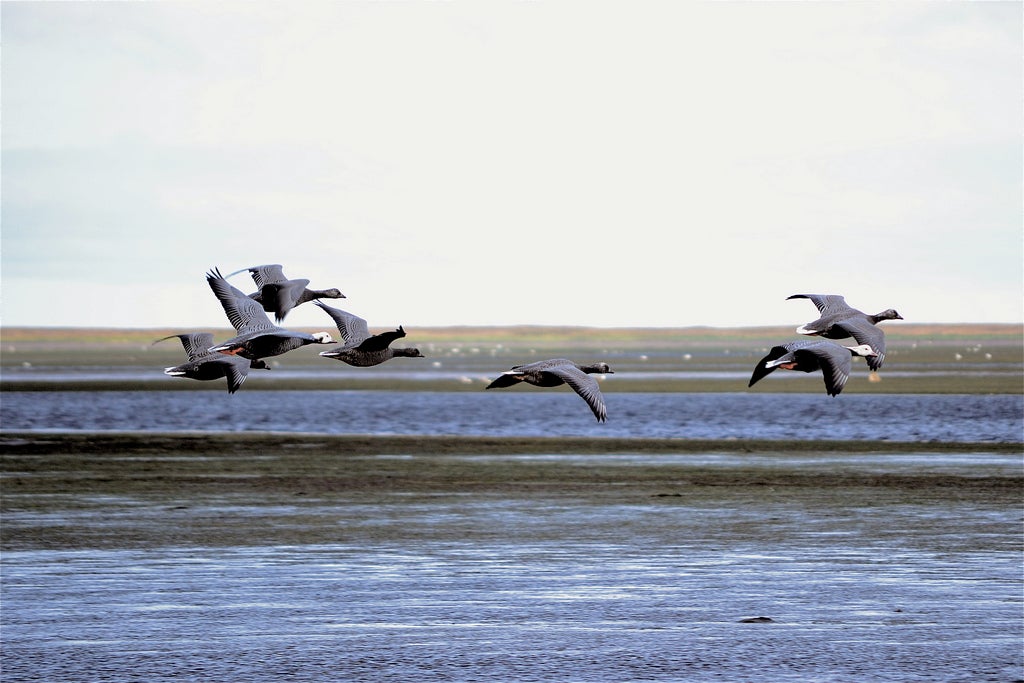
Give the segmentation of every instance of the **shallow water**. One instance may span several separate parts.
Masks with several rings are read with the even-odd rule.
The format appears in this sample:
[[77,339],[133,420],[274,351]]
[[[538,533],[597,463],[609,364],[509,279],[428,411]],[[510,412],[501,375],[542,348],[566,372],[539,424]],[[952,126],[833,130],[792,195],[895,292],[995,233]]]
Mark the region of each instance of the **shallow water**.
[[219,391],[129,391],[7,392],[0,403],[0,419],[6,430],[229,431],[270,431],[345,434],[376,434],[521,436],[673,437],[703,439],[816,439],[942,442],[1021,442],[1024,438],[1024,395],[855,394],[833,398],[824,395],[756,393],[607,393],[609,420],[598,425],[583,401],[570,391],[525,391],[487,392],[367,391],[243,391],[231,396]]
[[[377,503],[327,504],[304,512],[348,530],[350,542],[318,545],[260,545],[260,524],[283,511],[243,505],[197,513],[245,516],[253,527],[253,545],[245,547],[171,546],[121,550],[28,550],[3,553],[3,681],[558,681],[1015,681],[1024,674],[1021,651],[1020,512],[995,505],[873,501],[815,509],[795,501],[729,505],[673,503],[662,499],[611,504],[566,497],[519,499],[501,496],[395,498]],[[1003,471],[1017,462],[1010,456],[991,456],[989,465]],[[132,513],[140,519],[168,511],[139,505]],[[381,526],[401,540],[372,541]],[[763,615],[771,623],[741,623]],[[953,459],[937,467],[962,467]]]

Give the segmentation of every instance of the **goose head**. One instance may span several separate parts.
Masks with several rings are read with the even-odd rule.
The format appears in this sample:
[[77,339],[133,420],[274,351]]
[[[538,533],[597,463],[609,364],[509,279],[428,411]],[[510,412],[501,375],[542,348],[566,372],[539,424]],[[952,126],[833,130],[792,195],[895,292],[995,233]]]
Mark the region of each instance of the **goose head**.
[[326,332],[316,332],[311,335],[314,339],[314,343],[321,344],[327,344],[334,343],[334,341],[330,334]]
[[893,319],[903,320],[904,318],[894,309],[887,309],[877,314],[874,317],[880,320],[895,320]]
[[615,374],[607,363],[601,362],[584,367],[583,370],[588,373],[599,374]]
[[878,354],[868,343],[855,346],[846,346],[854,356],[871,357],[879,356]]
[[395,356],[408,357],[425,357],[418,349],[414,348],[395,348],[393,350]]

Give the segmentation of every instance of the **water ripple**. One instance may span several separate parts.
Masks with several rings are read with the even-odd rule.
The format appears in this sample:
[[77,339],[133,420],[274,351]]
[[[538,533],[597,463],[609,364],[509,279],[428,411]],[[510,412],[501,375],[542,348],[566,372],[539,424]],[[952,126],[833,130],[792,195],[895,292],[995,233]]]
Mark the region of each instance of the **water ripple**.
[[607,395],[609,422],[597,425],[581,400],[569,391],[476,392],[326,391],[244,391],[232,396],[210,391],[7,392],[0,406],[0,417],[7,430],[226,431],[266,431],[340,434],[519,436],[585,436],[718,439],[814,439],[943,442],[1021,442],[1024,438],[1024,397],[1017,395],[852,395],[833,398],[818,395],[755,393],[616,393]]

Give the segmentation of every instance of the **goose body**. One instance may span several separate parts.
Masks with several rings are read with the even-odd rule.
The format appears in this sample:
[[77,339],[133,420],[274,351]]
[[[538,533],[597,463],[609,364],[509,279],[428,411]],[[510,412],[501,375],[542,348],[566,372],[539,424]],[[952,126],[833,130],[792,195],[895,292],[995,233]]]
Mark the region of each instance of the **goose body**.
[[486,389],[509,387],[522,382],[541,387],[555,387],[566,383],[586,402],[599,422],[605,422],[607,418],[607,411],[605,402],[597,380],[590,374],[615,374],[605,362],[586,365],[581,365],[567,359],[550,359],[513,367],[503,373],[489,384]]
[[866,359],[870,370],[877,371],[882,367],[885,356],[885,333],[877,324],[884,320],[904,319],[895,309],[888,309],[876,314],[868,314],[849,306],[842,295],[802,294],[787,296],[787,300],[805,298],[813,302],[820,314],[819,318],[800,327],[795,331],[799,334],[824,337],[830,339],[843,339],[852,337],[861,345],[870,345],[877,355]]
[[378,365],[396,357],[424,357],[417,348],[391,348],[389,344],[407,335],[401,325],[396,330],[372,335],[369,331],[367,321],[353,314],[316,301],[315,304],[327,313],[334,320],[344,344],[318,354],[357,367],[368,367]]
[[241,269],[226,277],[248,270],[258,290],[248,296],[259,303],[265,312],[273,312],[277,323],[282,322],[289,311],[300,304],[324,298],[347,298],[337,288],[321,290],[308,289],[309,279],[290,279],[286,277],[280,264],[268,264]]
[[869,345],[845,346],[826,340],[799,340],[772,347],[768,354],[760,360],[754,369],[748,385],[750,387],[778,368],[809,373],[821,370],[827,394],[834,397],[840,393],[849,379],[854,355],[872,358],[876,353]]
[[208,333],[186,333],[172,335],[156,340],[153,344],[172,338],[179,338],[188,357],[188,362],[164,369],[164,374],[172,376],[180,376],[195,380],[206,381],[227,378],[228,394],[234,394],[246,379],[250,369],[270,369],[263,360],[252,360],[238,356],[227,355],[209,350],[213,343],[213,335]]
[[208,349],[212,351],[241,356],[253,360],[279,355],[309,344],[328,344],[334,341],[327,332],[308,333],[286,329],[272,324],[260,304],[227,282],[218,270],[214,269],[207,274],[207,282],[222,305],[229,320],[238,333],[235,337]]

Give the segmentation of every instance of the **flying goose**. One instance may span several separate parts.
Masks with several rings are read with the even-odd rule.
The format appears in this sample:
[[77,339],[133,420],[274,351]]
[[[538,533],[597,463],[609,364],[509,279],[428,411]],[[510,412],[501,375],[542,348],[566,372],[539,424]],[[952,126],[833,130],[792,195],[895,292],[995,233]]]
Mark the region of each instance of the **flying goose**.
[[258,290],[248,296],[262,305],[264,311],[275,313],[276,323],[281,323],[291,309],[303,303],[324,298],[337,299],[346,297],[336,288],[321,290],[312,290],[307,288],[310,281],[306,279],[288,279],[283,272],[283,267],[279,264],[269,264],[240,269],[226,277],[230,277],[245,270],[249,271]]
[[216,268],[206,274],[207,281],[223,308],[238,335],[208,350],[234,355],[239,355],[254,360],[282,354],[308,344],[328,344],[334,342],[329,333],[323,332],[311,334],[286,329],[272,324],[259,303],[228,283]]
[[390,343],[407,335],[402,326],[393,331],[370,335],[367,321],[353,314],[316,301],[315,304],[326,312],[335,321],[344,345],[320,353],[319,355],[337,360],[353,366],[364,367],[375,366],[395,357],[424,357],[417,348],[390,348]]
[[827,394],[834,397],[840,393],[848,380],[851,370],[853,356],[875,357],[876,353],[869,345],[845,346],[824,340],[797,340],[772,347],[768,354],[756,364],[748,385],[750,387],[778,368],[811,373],[821,369]]
[[271,369],[263,360],[255,360],[209,351],[213,343],[213,335],[209,333],[184,333],[170,335],[154,341],[153,344],[172,338],[179,338],[188,357],[188,362],[164,369],[164,374],[205,381],[227,377],[228,394],[234,394],[246,379],[249,369]]
[[555,387],[567,383],[590,407],[598,422],[605,422],[607,418],[607,411],[604,399],[597,380],[589,375],[594,373],[603,374],[614,374],[607,364],[602,362],[588,365],[581,365],[567,359],[550,359],[512,367],[510,371],[505,371],[485,388],[487,389],[508,387],[523,382],[540,387]]
[[787,296],[787,300],[802,298],[810,299],[820,312],[821,317],[798,328],[797,333],[805,335],[816,335],[831,339],[842,339],[852,337],[860,344],[870,345],[878,355],[867,358],[868,367],[875,372],[882,367],[885,356],[885,332],[876,324],[884,320],[903,319],[895,309],[888,309],[877,314],[870,315],[849,306],[842,295],[802,294]]

